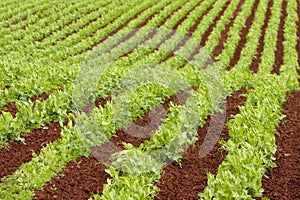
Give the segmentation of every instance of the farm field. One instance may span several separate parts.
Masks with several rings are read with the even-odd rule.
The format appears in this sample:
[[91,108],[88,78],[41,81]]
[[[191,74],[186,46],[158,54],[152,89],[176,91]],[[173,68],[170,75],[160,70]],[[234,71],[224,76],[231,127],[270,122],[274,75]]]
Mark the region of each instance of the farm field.
[[153,199],[157,200],[176,199],[249,199],[300,200],[300,0],[161,0],[143,1],[139,0],[65,1],[61,0],[45,1],[28,0],[24,1],[4,0],[0,2],[0,168],[0,199],[10,200],[19,199],[99,199],[103,200],[126,199]]

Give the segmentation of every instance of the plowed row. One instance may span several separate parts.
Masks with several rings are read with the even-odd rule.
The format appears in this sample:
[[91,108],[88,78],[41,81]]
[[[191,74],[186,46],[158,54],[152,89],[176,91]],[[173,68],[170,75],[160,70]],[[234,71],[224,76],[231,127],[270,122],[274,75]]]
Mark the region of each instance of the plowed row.
[[[276,143],[274,157],[267,155],[273,147],[271,142],[266,144],[266,156],[259,174],[253,182],[260,182],[260,188],[249,186],[245,183],[234,183],[243,187],[245,194],[236,193],[236,199],[257,199],[263,197],[274,199],[300,199],[300,153],[299,149],[300,143],[300,4],[298,0],[248,0],[232,1],[228,0],[174,1],[167,0],[139,1],[119,1],[85,2],[56,0],[52,2],[27,0],[22,10],[12,2],[5,1],[0,4],[6,9],[0,14],[0,43],[3,47],[0,51],[0,65],[2,69],[0,73],[0,139],[0,199],[86,199],[93,198],[110,199],[107,195],[112,195],[118,186],[117,177],[128,178],[128,174],[120,171],[116,178],[107,173],[108,166],[100,162],[92,155],[85,155],[75,147],[80,144],[73,129],[75,125],[70,90],[85,59],[111,38],[121,33],[126,33],[125,37],[117,43],[116,47],[137,36],[141,28],[150,27],[166,28],[174,31],[166,35],[154,48],[139,52],[131,50],[118,57],[112,67],[112,72],[134,68],[140,63],[151,61],[158,64],[175,65],[174,69],[183,72],[189,69],[188,61],[193,60],[202,50],[208,53],[211,57],[206,66],[215,67],[222,72],[222,78],[225,85],[226,119],[218,142],[206,157],[199,159],[199,152],[209,127],[214,111],[208,111],[203,118],[204,123],[197,128],[197,142],[185,149],[180,163],[174,162],[162,168],[159,179],[140,187],[148,192],[143,199],[200,199],[199,193],[203,193],[205,199],[211,199],[207,194],[211,192],[221,199],[217,191],[210,189],[222,182],[233,183],[223,179],[222,164],[230,166],[229,158],[237,154],[227,146],[237,141],[233,128],[248,107],[259,110],[264,108],[263,99],[254,100],[265,85],[266,94],[271,94],[273,89],[275,94],[274,115],[278,106],[285,118],[268,122],[261,121],[262,127],[270,126],[274,128],[272,137]],[[111,143],[122,150],[126,150],[125,142],[137,147],[150,141],[157,128],[147,132],[148,138],[141,138],[126,134],[119,126],[111,130],[113,136],[107,141],[94,149],[104,148]],[[121,79],[119,75],[112,74],[104,82],[100,82],[100,90],[95,104],[97,108],[105,110],[110,106],[114,87],[108,80]],[[172,114],[172,106],[186,105],[177,99],[176,94],[162,96],[161,105]],[[149,108],[131,123],[145,128],[151,123]],[[189,47],[189,37],[198,42],[186,59],[179,58],[175,52]],[[155,29],[142,39],[141,43],[152,40],[159,34]],[[160,52],[159,49],[165,44],[172,44],[172,52]],[[123,189],[129,200],[131,192],[136,192],[134,187]],[[196,92],[202,89],[202,85],[197,82],[190,87]],[[233,185],[228,194],[230,200],[238,189]],[[179,33],[187,36],[177,41],[173,38]],[[255,162],[245,166],[241,159],[241,167],[257,167]],[[260,132],[258,125],[254,125],[248,129]],[[253,116],[249,114],[249,118],[263,118],[268,116]],[[275,89],[284,88],[282,92]],[[273,162],[278,166],[271,167]],[[298,17],[292,19],[288,15]],[[266,104],[270,103],[266,96]]]

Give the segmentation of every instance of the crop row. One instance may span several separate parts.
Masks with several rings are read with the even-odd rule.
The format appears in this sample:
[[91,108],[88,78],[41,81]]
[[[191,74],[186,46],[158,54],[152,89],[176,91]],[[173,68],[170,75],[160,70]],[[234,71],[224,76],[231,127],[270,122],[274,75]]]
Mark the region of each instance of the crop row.
[[[201,196],[211,200],[212,197],[223,198],[234,198],[251,199],[257,196],[261,196],[263,191],[261,184],[262,177],[268,168],[275,167],[273,154],[276,152],[275,137],[275,128],[283,117],[281,114],[281,106],[285,99],[286,92],[299,89],[297,69],[295,63],[297,63],[297,52],[295,48],[297,40],[296,29],[297,29],[295,16],[297,11],[296,1],[288,1],[287,8],[290,15],[285,22],[285,39],[289,45],[284,45],[284,57],[285,63],[281,68],[281,76],[270,75],[263,73],[255,77],[254,87],[247,96],[247,102],[245,106],[240,108],[241,113],[235,116],[235,118],[228,123],[229,129],[230,140],[223,144],[223,148],[229,153],[225,160],[218,169],[218,173],[215,177],[209,173],[208,178],[208,185]],[[262,67],[266,65],[272,65],[274,62],[261,63]],[[271,24],[268,28],[272,29]],[[231,188],[235,188],[234,192]]]

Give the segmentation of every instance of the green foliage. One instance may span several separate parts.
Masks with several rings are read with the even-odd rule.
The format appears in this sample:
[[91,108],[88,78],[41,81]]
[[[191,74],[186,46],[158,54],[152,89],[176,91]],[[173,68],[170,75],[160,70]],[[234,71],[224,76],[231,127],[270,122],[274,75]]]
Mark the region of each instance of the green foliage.
[[[239,108],[241,112],[228,122],[230,139],[222,144],[222,148],[228,152],[226,159],[219,167],[217,176],[208,173],[208,185],[199,197],[205,199],[251,199],[261,196],[263,191],[261,181],[266,170],[275,167],[273,156],[276,150],[275,139],[276,126],[282,118],[281,107],[287,92],[299,88],[297,71],[299,67],[297,61],[298,55],[295,47],[297,43],[297,4],[295,0],[287,1],[287,15],[284,27],[284,64],[280,69],[280,76],[270,74],[275,58],[276,42],[281,13],[282,0],[274,1],[266,32],[263,50],[258,74],[254,75],[248,68],[255,56],[268,2],[267,0],[260,1],[253,23],[247,36],[247,41],[238,62],[229,72],[225,70],[233,57],[241,37],[240,33],[253,7],[254,0],[246,0],[228,34],[222,53],[216,57],[216,67],[203,69],[204,64],[210,57],[234,11],[239,2],[231,1],[210,35],[203,50],[186,64],[187,59],[196,48],[206,32],[227,1],[223,0],[216,1],[210,0],[204,1],[191,12],[188,12],[199,2],[182,0],[173,2],[169,0],[157,1],[91,1],[57,1],[49,2],[43,1],[21,3],[17,1],[10,5],[1,1],[0,43],[1,47],[0,54],[0,110],[9,102],[15,103],[19,111],[15,118],[8,112],[3,112],[0,116],[0,148],[6,147],[9,141],[17,140],[25,142],[20,133],[30,133],[33,129],[40,128],[51,122],[63,123],[69,120],[68,125],[61,131],[61,138],[43,148],[38,156],[34,151],[33,158],[30,162],[24,164],[10,176],[3,178],[0,187],[0,199],[32,199],[35,189],[40,189],[71,161],[81,156],[90,156],[90,146],[101,145],[110,139],[119,129],[128,125],[135,119],[187,86],[199,86],[199,90],[191,94],[185,105],[171,105],[168,117],[149,139],[138,147],[125,143],[125,150],[111,156],[113,163],[105,169],[112,177],[104,187],[103,195],[94,195],[94,199],[152,199],[158,190],[155,184],[159,179],[165,165],[175,161],[180,163],[184,149],[197,141],[196,127],[203,125],[207,116],[218,111],[218,104],[226,97],[242,87],[250,89],[245,106]],[[162,65],[174,72],[177,76],[168,76],[169,85],[162,84],[150,73],[133,74],[149,64],[156,65],[166,58],[188,33],[191,37]],[[95,108],[89,116],[79,112],[71,114],[75,101],[79,101],[85,105],[84,98],[94,92],[93,100],[111,94],[120,93],[103,107]],[[146,27],[158,27],[168,15],[180,7],[164,23],[157,35],[141,44],[153,28],[136,30],[135,36],[116,46],[129,31],[136,28],[147,19]],[[31,102],[30,97],[54,90],[47,100]],[[203,18],[192,35],[188,31],[198,19],[212,4],[212,9]],[[146,74],[160,83],[145,83],[138,85],[134,82]],[[82,79],[77,79],[82,73],[87,81],[96,80],[87,88],[77,87]],[[182,17],[188,16],[177,28],[177,32],[166,40],[167,36]],[[128,112],[121,116],[116,102],[126,107]],[[112,37],[106,38],[128,20],[132,20]],[[92,46],[102,40],[102,46],[90,52]],[[133,86],[127,96],[123,93],[128,84]],[[105,61],[111,61],[105,69],[102,65]],[[172,84],[179,80],[186,84],[178,85]],[[126,56],[121,56],[129,50],[134,50]],[[105,52],[102,56],[99,62],[99,53]],[[76,126],[70,121],[76,118]],[[161,43],[160,49],[154,49]],[[88,54],[90,59],[84,61]]]

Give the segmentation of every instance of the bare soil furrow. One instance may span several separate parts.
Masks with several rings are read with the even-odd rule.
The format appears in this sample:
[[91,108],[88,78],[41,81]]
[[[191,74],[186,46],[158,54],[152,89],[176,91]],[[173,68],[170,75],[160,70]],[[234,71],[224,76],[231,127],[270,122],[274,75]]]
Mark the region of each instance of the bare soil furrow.
[[[188,16],[192,11],[196,9],[196,7],[200,5],[201,4],[203,0],[199,2],[196,5],[190,9],[186,15],[179,20],[177,22],[172,28],[172,30],[176,30]],[[154,51],[159,49],[162,44],[167,40],[171,38],[175,33],[175,31],[173,31],[168,34],[167,34],[166,38],[161,41],[157,44],[156,48],[153,49],[150,53],[150,54],[154,52]],[[149,33],[148,36],[140,43],[142,44],[148,40],[154,37],[157,32],[157,29],[155,29]],[[180,9],[183,5],[182,6],[178,8],[167,16],[168,17],[164,19],[158,27],[159,27],[163,26],[166,22],[168,18],[172,17],[173,13],[174,13]],[[121,57],[127,56],[134,51],[131,50],[123,54]],[[167,60],[167,58],[163,59],[159,62],[161,63]],[[170,57],[174,56],[174,54],[172,53],[170,53]]]
[[245,0],[241,0],[238,5],[233,14],[232,18],[229,23],[225,26],[225,29],[221,32],[221,36],[218,45],[214,48],[213,52],[213,56],[216,57],[221,54],[221,53],[224,48],[224,44],[228,37],[228,33],[230,29],[233,25],[235,20],[239,13],[243,4],[244,4]]
[[[159,49],[159,48],[165,41],[170,39],[175,33],[175,32],[180,25],[181,25],[183,21],[187,19],[190,13],[194,11],[203,1],[203,0],[200,1],[192,8],[187,12],[185,16],[178,20],[176,24],[174,25],[172,29],[175,31],[173,31],[168,34],[167,35],[165,39],[160,42],[157,46],[157,49]],[[160,63],[165,62],[163,61],[168,60],[166,58],[162,60],[161,59]],[[172,55],[171,56],[172,58]]]
[[[110,177],[104,170],[105,168],[103,164],[94,157],[94,154],[91,154],[88,158],[82,157],[79,158],[75,161],[70,162],[63,170],[58,177],[53,178],[48,184],[44,186],[43,190],[38,191],[37,189],[35,192],[35,199],[51,199],[52,196],[55,199],[88,199],[92,193],[96,193],[101,194],[103,189],[103,185],[106,183],[106,179]],[[101,152],[101,157],[103,157],[103,160],[107,160],[110,155],[115,151],[113,146],[111,150],[111,144],[113,144],[121,149],[124,149],[123,142],[130,143],[137,146],[149,138],[142,138],[136,137],[131,134],[126,133],[122,130],[118,130],[115,136],[112,137],[108,142],[104,144],[99,147],[92,147],[92,152]],[[132,123],[142,127],[148,125],[151,120],[149,117],[149,111],[143,116],[137,119]],[[168,109],[171,100],[175,105],[180,103],[174,94],[167,100],[163,104],[164,109]],[[100,106],[104,106],[106,102],[111,98],[107,97],[106,99],[99,99],[97,104]]]
[[66,199],[79,200],[91,198],[91,194],[96,193],[101,194],[103,190],[103,185],[107,183],[107,179],[111,176],[104,171],[106,167],[102,164],[91,155],[90,157],[81,157],[69,163],[57,177],[48,182],[42,190],[36,190],[34,199],[42,200],[57,199]]
[[261,35],[259,40],[259,44],[257,48],[257,52],[252,63],[250,67],[250,71],[251,70],[255,73],[259,72],[258,71],[258,67],[261,60],[262,53],[264,49],[265,35],[267,29],[268,23],[270,19],[271,15],[271,9],[273,6],[273,0],[269,0],[268,6],[266,14],[266,19],[265,17],[264,23],[262,27]]
[[242,50],[244,47],[247,41],[247,35],[251,26],[252,26],[257,8],[259,3],[259,0],[255,0],[251,13],[251,14],[247,19],[243,28],[240,33],[240,40],[235,50],[235,52],[233,56],[230,61],[230,63],[226,70],[228,70],[228,71],[235,66],[238,61],[239,61]]
[[29,162],[32,158],[32,152],[34,152],[38,155],[41,149],[46,146],[47,143],[53,142],[57,140],[60,136],[61,129],[59,123],[53,123],[46,125],[47,129],[37,129],[33,130],[30,134],[21,134],[21,136],[25,138],[25,144],[19,141],[16,141],[8,143],[8,148],[0,149],[0,178],[10,175],[16,170],[24,163]]
[[205,43],[207,40],[209,36],[215,27],[217,23],[223,15],[226,10],[228,7],[230,3],[230,1],[228,1],[223,7],[221,11],[218,16],[214,19],[212,23],[206,31],[203,36],[200,42],[200,45],[203,46],[205,45]]
[[285,21],[287,14],[286,7],[287,9],[287,4],[286,0],[283,0],[282,5],[282,14],[280,18],[280,22],[278,32],[277,40],[276,45],[275,57],[275,61],[272,72],[270,73],[274,74],[274,73],[278,75],[280,74],[280,68],[282,64],[283,66],[283,57],[284,51],[283,51],[284,33],[284,27]]
[[[140,14],[152,7],[151,5],[150,7],[142,9],[142,10],[137,13],[132,17],[125,22],[123,24],[113,31],[107,36],[96,42],[86,49],[83,50],[79,52],[72,56],[77,56],[82,54],[93,49],[101,43],[108,39],[110,37],[114,35],[122,29],[127,25],[133,20],[137,18]],[[117,17],[110,22],[101,27],[100,27],[92,33],[91,34],[91,35],[95,35],[95,34],[99,29],[103,29],[107,26],[112,23],[119,18]]]
[[[7,105],[4,106],[2,110],[0,110],[0,115],[4,112],[10,112],[14,118],[15,116],[16,118],[16,114],[19,112],[17,107],[15,103],[13,102],[8,102]],[[43,101],[49,98],[49,95],[55,91],[56,90],[50,90],[46,93],[47,92],[44,92],[38,95],[32,97],[29,99],[33,102],[39,101]],[[60,88],[57,90],[61,91],[64,89]]]
[[86,51],[91,50],[101,43],[108,39],[110,37],[114,35],[121,30],[126,26],[133,20],[135,19],[142,13],[152,7],[148,7],[148,8],[143,9],[139,12],[135,14],[132,18],[129,19],[116,29],[113,31],[107,36],[96,42],[91,46],[87,49],[88,50]]
[[[209,126],[211,117],[208,117],[204,126],[198,129],[198,140],[195,145],[188,148],[183,155],[185,157],[181,161],[181,167],[178,163],[174,163],[165,167],[162,176],[161,181],[157,185],[160,189],[157,195],[154,199],[156,200],[175,199],[199,199],[198,192],[202,191],[207,184],[207,172],[210,172],[216,175],[218,166],[220,165],[226,156],[226,152],[220,150],[221,145],[217,144],[211,152],[205,157],[200,160],[199,155],[200,149],[206,135],[208,128],[214,128]],[[235,92],[232,96],[227,98],[226,118],[226,122],[232,119],[232,115],[235,115],[239,113],[239,109],[238,106],[242,106],[246,101],[246,97],[242,96],[248,91],[245,89],[240,89],[239,91]],[[218,141],[222,140],[226,141],[229,139],[228,130],[227,126],[225,124]]]
[[[87,199],[96,193],[101,195],[104,187],[110,175],[104,171],[106,167],[103,160],[109,159],[109,156],[118,151],[124,149],[124,143],[128,143],[137,147],[150,138],[153,133],[167,116],[151,109],[142,116],[134,120],[128,127],[117,130],[115,135],[101,146],[91,148],[92,154],[88,157],[80,157],[70,162],[40,190],[35,190],[35,199]],[[300,199],[300,91],[292,91],[286,95],[286,100],[282,106],[282,114],[287,115],[277,127],[276,143],[277,149],[275,156],[276,168],[267,170],[262,182],[263,196],[272,199]],[[198,139],[195,145],[187,148],[183,154],[183,158],[179,164],[174,162],[164,166],[160,181],[155,185],[160,189],[154,199],[158,200],[173,199],[199,199],[198,195],[207,185],[207,173],[217,174],[218,168],[226,157],[227,152],[221,149],[221,144],[217,143],[205,158],[200,158],[200,152],[209,130],[215,128],[211,124],[212,116],[208,116],[202,128],[198,128]],[[60,138],[61,128],[59,123],[53,122],[42,128],[33,130],[28,134],[21,133],[21,137],[25,139],[25,143],[14,141],[7,143],[7,148],[0,149],[0,184],[5,185],[3,178],[14,174],[23,164],[34,160],[35,155],[39,155],[42,148]],[[124,20],[122,12],[116,15],[110,16],[110,20],[88,32],[84,39],[94,39],[101,30],[109,28],[113,22],[116,26],[108,31],[105,37],[98,37],[93,42],[81,49],[69,52],[69,56],[82,56],[104,42],[110,37],[120,33],[135,21],[135,30],[131,31],[119,42],[115,46],[119,45],[137,34],[138,29],[147,26],[149,21],[156,18],[164,8],[154,10],[154,4],[145,8],[131,8],[127,12],[136,11]],[[227,98],[226,119],[217,142],[227,141],[229,137],[227,124],[228,120],[234,120],[234,116],[240,112],[239,107],[245,105],[247,98],[243,95],[248,93],[248,89],[242,88]],[[280,68],[284,63],[284,46],[286,37],[284,29],[286,21],[288,0],[283,0],[281,7],[281,13],[276,42],[275,60],[271,74],[280,75]],[[244,21],[237,46],[226,70],[228,71],[234,67],[244,55],[241,54],[248,41],[250,28],[251,29],[260,0],[255,0],[249,17]],[[261,34],[255,54],[252,59],[252,63],[249,67],[253,74],[257,73],[265,50],[266,35],[275,1],[269,0],[262,29],[256,34]],[[164,53],[159,62],[162,63],[175,56],[174,52],[185,46],[187,42],[206,18],[205,16],[213,11],[216,1],[202,13],[197,13],[185,37],[180,40],[175,48],[169,53]],[[208,60],[206,66],[213,63],[213,59],[221,54],[228,39],[230,30],[233,26],[246,0],[240,0],[232,15],[221,32],[219,41],[212,51],[212,60]],[[78,25],[75,30],[68,28],[64,32],[60,32],[78,21],[79,17],[74,17],[65,22],[63,26],[53,31],[62,34],[51,43],[50,38],[53,33],[47,33],[38,40],[44,47],[48,43],[53,47],[62,42],[60,46],[67,42],[73,34],[79,34]],[[222,18],[231,2],[227,0],[217,9],[221,12],[216,13],[211,25],[204,31],[197,47],[189,56],[188,60],[192,60],[207,43],[209,37]],[[175,19],[172,31],[162,39],[155,49],[146,52],[151,54],[158,50],[164,42],[172,38],[185,20],[190,19],[190,14],[202,6],[205,0],[195,1],[185,10],[186,14]],[[5,30],[9,31],[18,28],[27,30],[26,25],[32,23],[31,17],[43,12],[48,8],[42,8],[28,16],[21,15],[17,18],[11,18]],[[18,95],[15,95],[16,100],[11,99],[0,111],[0,118],[7,111],[14,117],[21,119],[23,111],[18,112]],[[94,14],[88,17],[92,21],[81,23],[81,29],[87,29],[106,13],[99,13],[99,8],[91,8],[82,15]],[[165,1],[164,5],[174,6],[163,16],[165,17],[157,27],[162,27],[178,11],[190,1],[182,2],[177,6]],[[296,47],[298,55],[298,63],[300,67],[300,0],[294,0],[297,4],[297,33],[298,39]],[[161,104],[165,111],[169,113],[170,103],[177,105],[184,104],[175,94]],[[37,102],[47,100],[50,94],[57,90],[51,90],[30,98],[34,105],[32,109],[36,109]],[[95,100],[95,107],[104,107],[107,103],[112,101],[112,94],[107,94],[105,98],[99,98]],[[159,32],[154,28],[140,43],[141,44],[152,38]],[[88,105],[81,108],[85,113],[90,114],[94,106]],[[132,49],[118,58],[126,57],[138,47]],[[134,130],[142,130],[144,136],[140,137]],[[178,69],[184,67],[188,61],[184,61]],[[144,59],[142,53],[135,61]],[[1,90],[11,90],[10,86],[6,86]],[[71,58],[66,55],[60,58],[64,60]],[[153,125],[154,118],[161,122]],[[189,89],[197,90],[196,85]],[[115,22],[123,21],[120,25]],[[34,17],[35,21],[40,19]],[[37,186],[33,185],[32,190]],[[97,157],[97,153],[102,154]],[[20,179],[25,179],[20,175]],[[16,185],[13,180],[12,185]],[[300,76],[300,68],[298,72]]]
[[187,35],[189,36],[187,37],[191,37],[192,36],[194,32],[197,28],[201,22],[204,16],[206,16],[211,10],[216,2],[213,3],[213,4],[208,7],[205,11],[206,12],[204,12],[199,16],[197,20],[194,24],[188,31]]
[[[11,24],[6,26],[6,28],[10,28],[12,26],[19,24],[19,23],[27,20],[27,17],[24,17],[22,18],[18,21],[16,21]],[[34,12],[33,15],[34,15],[38,12]]]
[[[14,22],[13,22],[10,24],[6,25],[7,30],[8,29],[12,28],[12,27],[17,25],[21,23],[22,22],[27,21],[29,16],[25,17],[23,17]],[[34,12],[30,14],[30,17],[37,15],[38,13],[42,13],[49,8],[44,7],[46,8],[42,8],[41,10],[34,11]],[[24,26],[23,24],[21,28],[24,28]]]
[[295,91],[290,93],[286,95],[286,100],[282,107],[283,113],[286,117],[282,120],[277,128],[278,133],[280,133],[276,135],[276,142],[277,150],[275,154],[276,162],[277,167],[268,171],[264,177],[262,182],[264,190],[263,196],[267,197],[271,199],[289,200],[293,200],[300,199],[300,153],[299,149],[300,145],[300,91]]
[[[209,36],[215,27],[216,27],[217,23],[223,15],[230,3],[230,1],[223,6],[222,10],[219,14],[213,21],[213,22],[208,29],[204,34],[201,40],[201,41],[197,47],[192,53],[189,57],[188,59],[189,61],[193,60],[195,56],[199,53],[200,49],[204,46]],[[242,5],[241,2],[243,2],[243,0],[239,3],[238,7]],[[188,63],[186,62],[185,62],[182,67]],[[203,65],[206,66],[206,65],[207,64]],[[212,59],[214,59],[213,57]]]
[[160,10],[158,10],[152,14],[148,17],[147,18],[147,19],[142,22],[143,23],[138,24],[136,28],[128,33],[124,38],[121,39],[123,40],[119,41],[120,42],[116,45],[119,45],[124,42],[128,40],[133,37],[138,30],[146,25],[155,15],[159,13]]
[[[187,34],[179,44],[178,42],[178,45],[174,48],[173,52],[174,52],[180,49],[180,47],[183,47],[191,36],[192,36],[193,32],[195,31],[205,15],[207,15],[211,9],[212,9],[214,4],[213,4],[207,8],[198,18],[197,20],[189,30],[188,30]],[[161,63],[166,61],[175,55],[173,54],[175,53],[170,53],[169,55],[159,62],[161,62]],[[170,34],[174,34],[173,32]],[[196,8],[195,6],[194,10]],[[192,12],[192,11],[193,10],[189,11]],[[168,39],[168,36],[167,37]]]
[[[132,144],[133,145],[137,147],[142,143],[145,141],[150,139],[151,133],[151,132],[156,130],[157,127],[153,126],[154,127],[147,128],[147,133],[144,133],[149,137],[135,137],[136,133],[131,133],[127,131],[122,129],[117,131],[116,135],[113,136],[110,141],[118,147],[122,149],[124,149],[123,142]],[[142,116],[134,120],[134,122],[130,125],[136,125],[142,127],[150,126],[151,120],[152,120],[157,117],[155,116],[150,117],[150,111],[148,111]],[[167,113],[171,111],[169,111],[169,106],[172,101],[173,105],[178,105],[182,104],[176,96],[177,95],[172,95],[169,99],[165,100],[162,106],[166,111]],[[163,117],[166,118],[167,116]]]
[[3,114],[3,112],[7,112],[12,113],[10,114],[14,117],[16,117],[16,115],[18,112],[18,110],[15,104],[10,102],[1,110],[0,109],[0,114]]
[[[188,1],[187,1],[182,5],[180,6],[170,13],[167,17],[162,20],[162,21],[158,26],[158,27],[162,27],[167,21],[169,19],[173,16],[172,15],[182,8]],[[152,29],[154,30],[150,32],[144,40],[142,40],[140,44],[144,44],[147,41],[153,38],[157,32],[157,29]],[[123,54],[120,58],[128,56],[129,54],[133,52],[133,50],[131,50]],[[136,49],[137,48],[137,44],[136,46],[132,49]],[[151,53],[152,53],[155,51],[153,50]]]

